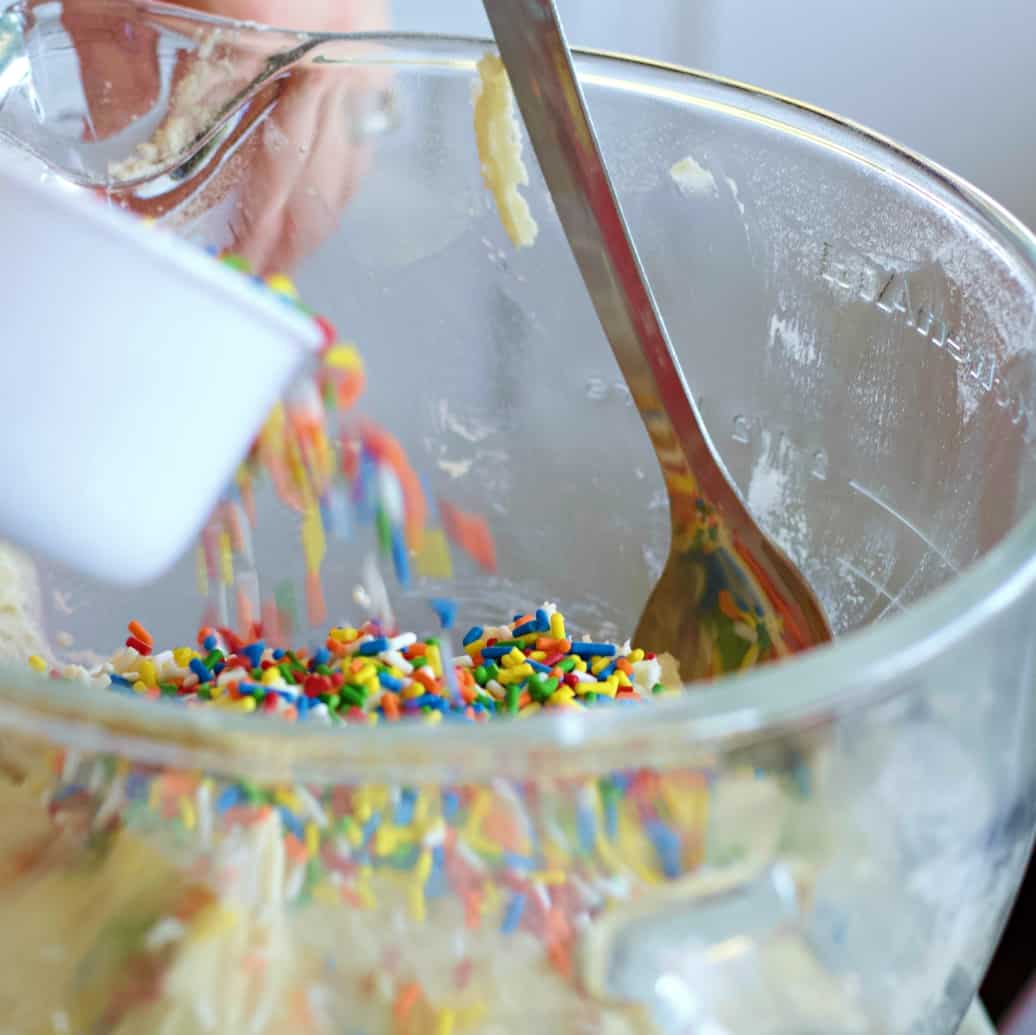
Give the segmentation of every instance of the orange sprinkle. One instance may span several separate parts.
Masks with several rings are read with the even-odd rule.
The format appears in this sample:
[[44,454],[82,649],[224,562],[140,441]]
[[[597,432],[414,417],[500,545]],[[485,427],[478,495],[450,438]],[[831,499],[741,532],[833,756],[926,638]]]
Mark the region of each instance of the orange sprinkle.
[[205,640],[211,635],[215,634],[214,630],[207,624],[203,624],[199,629],[197,635],[196,640],[199,647],[203,646]]
[[305,582],[305,591],[307,607],[307,615],[309,623],[314,626],[322,625],[326,620],[327,611],[319,571],[312,571],[306,573]]
[[476,890],[472,890],[463,893],[463,897],[465,916],[465,926],[470,930],[474,931],[478,930],[481,924],[481,894]]
[[437,689],[436,682],[434,675],[423,670],[417,670],[412,673],[411,678],[419,683],[430,693],[435,693]]
[[732,620],[739,620],[741,616],[731,593],[725,589],[721,589],[718,595],[718,602],[720,610],[724,615]]
[[393,1018],[400,1023],[404,1022],[411,1011],[422,996],[421,986],[416,982],[409,982],[399,990],[393,1005]]
[[400,710],[398,698],[393,692],[385,692],[380,699],[380,702],[385,718],[390,721],[397,721],[400,716]]
[[236,591],[236,604],[238,624],[242,637],[248,638],[255,618],[250,597],[244,587],[239,585]]
[[286,853],[292,862],[299,862],[303,863],[308,861],[308,854],[304,843],[291,833],[286,833],[284,840],[284,845]]
[[149,647],[153,647],[154,642],[152,636],[147,629],[135,620],[129,622],[128,627],[130,634],[134,636]]
[[632,663],[627,658],[623,657],[618,659],[615,663],[616,669],[623,672],[627,675],[632,675],[633,671]]

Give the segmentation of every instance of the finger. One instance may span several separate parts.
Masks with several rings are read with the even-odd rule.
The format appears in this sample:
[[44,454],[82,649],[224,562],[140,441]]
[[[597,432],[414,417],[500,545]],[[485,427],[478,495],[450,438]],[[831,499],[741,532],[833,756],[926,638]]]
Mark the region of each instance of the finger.
[[81,79],[88,115],[83,137],[88,140],[104,140],[123,130],[134,120],[148,112],[156,103],[160,89],[157,31],[146,23],[140,13],[117,14],[94,3],[66,3],[62,12],[62,24],[72,40],[79,58]]

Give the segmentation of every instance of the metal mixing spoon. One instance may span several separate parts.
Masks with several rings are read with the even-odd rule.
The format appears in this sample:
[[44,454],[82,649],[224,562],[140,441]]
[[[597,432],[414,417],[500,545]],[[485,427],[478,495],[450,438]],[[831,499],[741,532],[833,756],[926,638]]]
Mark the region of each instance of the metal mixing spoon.
[[672,535],[668,560],[643,612],[634,639],[639,647],[675,656],[685,681],[749,666],[830,641],[830,627],[811,588],[797,568],[752,518],[715,453],[666,333],[604,164],[553,0],[483,0],[530,138],[561,222],[599,318],[653,444],[669,493]]

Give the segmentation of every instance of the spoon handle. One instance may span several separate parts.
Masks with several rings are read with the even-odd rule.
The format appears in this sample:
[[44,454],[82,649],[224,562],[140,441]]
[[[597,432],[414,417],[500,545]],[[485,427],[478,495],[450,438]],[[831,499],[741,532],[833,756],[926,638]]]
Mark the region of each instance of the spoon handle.
[[484,0],[484,5],[538,161],[601,324],[672,486],[671,473],[662,453],[676,446],[695,477],[699,493],[721,512],[741,514],[744,506],[728,481],[705,433],[637,255],[604,163],[553,0]]

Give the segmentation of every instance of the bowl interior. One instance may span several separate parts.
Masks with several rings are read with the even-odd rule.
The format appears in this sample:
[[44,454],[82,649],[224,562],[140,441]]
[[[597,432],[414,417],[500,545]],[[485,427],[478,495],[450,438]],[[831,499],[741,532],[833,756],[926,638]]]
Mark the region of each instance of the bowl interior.
[[[610,169],[674,343],[723,461],[755,514],[809,576],[840,634],[890,616],[941,585],[1003,538],[1033,502],[1033,276],[1030,256],[999,226],[999,215],[962,200],[952,182],[847,126],[748,89],[669,69],[581,55],[578,66]],[[667,502],[651,449],[590,306],[526,141],[531,182],[523,190],[541,230],[534,248],[514,250],[482,184],[472,125],[472,92],[479,42],[398,38],[328,40],[249,103],[199,156],[172,174],[109,196],[198,242],[243,250],[263,273],[291,266],[305,300],[362,348],[369,384],[360,410],[397,434],[423,478],[427,495],[486,517],[496,543],[499,570],[488,576],[460,552],[450,580],[421,574],[408,592],[391,586],[401,626],[429,628],[428,596],[451,595],[471,623],[554,599],[589,635],[628,636],[667,554]],[[187,557],[168,577],[133,591],[116,590],[40,560],[41,607],[47,635],[68,649],[108,651],[122,640],[127,619],[138,618],[169,642],[191,638],[205,604],[196,587],[196,557]],[[71,155],[102,145],[109,156],[138,142],[138,124],[84,144],[81,126],[98,101],[74,68],[64,31],[42,22],[29,32],[35,108],[23,82],[10,88],[0,125],[57,129]],[[260,487],[254,547],[264,594],[294,600],[302,629],[300,517]],[[331,539],[323,580],[332,619],[359,618],[355,587],[374,542],[373,529],[354,522]],[[154,110],[168,110],[178,62],[201,53],[205,27],[136,11],[156,33],[162,88]],[[221,39],[218,60],[240,77],[292,41],[276,34],[242,33]],[[189,410],[189,381],[205,371],[186,371],[159,420],[205,419]],[[146,489],[132,504],[148,519]],[[212,592],[233,604],[233,584]]]

